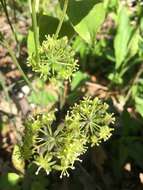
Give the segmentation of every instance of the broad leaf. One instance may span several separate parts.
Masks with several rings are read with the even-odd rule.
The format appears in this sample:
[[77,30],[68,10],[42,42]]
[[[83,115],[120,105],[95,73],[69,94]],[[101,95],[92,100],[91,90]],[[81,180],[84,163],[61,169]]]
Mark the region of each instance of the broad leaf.
[[23,173],[24,173],[25,162],[21,154],[21,153],[20,149],[18,145],[15,145],[13,150],[12,157],[12,162],[15,168],[19,171]]
[[28,34],[27,45],[29,57],[35,50],[35,45],[34,38],[34,34],[32,30],[29,30]]
[[138,83],[132,87],[132,97],[134,98],[136,111],[138,111],[141,116],[143,117],[143,79],[138,79]]
[[73,1],[69,1],[68,11],[67,12],[69,19],[73,25],[75,30],[87,43],[92,44],[93,41],[95,41],[96,35],[100,28],[105,18],[105,10],[103,4],[104,3],[96,3],[100,1],[94,0],[90,0],[87,4],[87,0],[78,1],[72,0]]
[[139,112],[142,117],[143,117],[143,99],[139,97],[135,97],[135,106],[137,111]]
[[84,83],[84,82],[88,80],[89,76],[85,73],[82,73],[81,71],[77,71],[79,72],[76,72],[71,83],[71,90],[74,90]]
[[119,10],[118,21],[118,25],[117,34],[114,41],[115,56],[116,60],[116,64],[115,68],[118,69],[119,69],[119,68],[122,64],[126,57],[128,53],[128,46],[132,33],[132,27],[131,27],[128,13],[127,9],[125,7],[121,7],[120,12]]
[[[59,21],[58,19],[51,16],[45,15],[39,15],[39,36],[41,44],[44,39],[45,41],[45,36],[49,34],[49,35],[53,35],[56,31]],[[75,33],[74,30],[69,21],[65,21],[63,24],[59,34],[59,37],[68,36],[66,37],[71,38],[74,34]]]
[[18,174],[14,173],[6,173],[8,174],[1,175],[0,178],[0,189],[3,190],[19,190],[21,189],[18,183],[19,183],[20,179],[20,176]]
[[37,93],[32,92],[30,96],[28,98],[29,102],[33,104],[42,106],[46,106],[51,103],[54,104],[57,100],[58,99],[57,96],[56,97],[53,93],[45,91],[46,90],[40,90],[42,91],[37,91]]
[[134,56],[138,53],[139,47],[139,41],[140,37],[139,30],[136,30],[133,35],[131,41],[130,39],[129,48],[129,56],[130,58]]

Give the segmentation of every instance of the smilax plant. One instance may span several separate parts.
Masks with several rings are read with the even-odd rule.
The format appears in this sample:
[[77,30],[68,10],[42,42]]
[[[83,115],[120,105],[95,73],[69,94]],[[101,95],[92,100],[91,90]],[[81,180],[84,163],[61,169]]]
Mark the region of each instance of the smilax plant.
[[[57,112],[60,111],[56,108],[52,109],[47,113],[47,112],[36,113],[30,116],[28,120],[25,123],[25,127],[24,134],[22,138],[22,142],[19,148],[22,156],[24,160],[31,162],[31,161],[37,165],[37,169],[36,174],[43,170],[48,174],[53,171],[60,171],[61,173],[60,177],[65,176],[69,176],[69,169],[75,169],[75,161],[81,161],[81,156],[87,151],[88,147],[98,145],[104,141],[108,140],[112,134],[113,128],[110,128],[109,125],[114,122],[113,114],[108,113],[108,105],[97,98],[85,97],[72,107],[67,112],[64,119],[57,119]],[[29,56],[28,61],[29,64],[36,73],[38,73],[43,80],[54,81],[57,85],[59,82],[64,83],[65,80],[70,82],[73,76],[74,76],[74,72],[78,69],[77,60],[75,60],[75,53],[68,41],[68,39],[66,36],[61,38],[57,37],[59,32],[65,15],[68,3],[68,0],[65,0],[65,3],[63,7],[63,14],[59,24],[55,35],[48,35],[41,45],[35,46],[36,50]],[[33,25],[36,24],[35,19]],[[35,37],[37,40],[36,31]],[[34,10],[33,14],[36,12]]]

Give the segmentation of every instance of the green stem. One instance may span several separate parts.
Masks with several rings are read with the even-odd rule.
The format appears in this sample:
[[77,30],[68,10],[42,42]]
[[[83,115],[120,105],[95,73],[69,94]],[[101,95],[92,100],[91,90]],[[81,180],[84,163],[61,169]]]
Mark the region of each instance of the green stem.
[[37,63],[39,60],[39,55],[38,51],[39,45],[39,32],[37,22],[37,18],[36,11],[35,6],[36,8],[36,1],[38,0],[30,0],[30,4],[32,13],[31,12],[32,21],[32,25],[34,33],[34,39],[35,47],[36,57]]
[[13,51],[9,45],[6,41],[3,41],[2,43],[7,49],[9,53],[10,54],[13,61],[13,62],[19,70],[24,79],[31,89],[35,92],[35,90],[33,88],[31,83],[23,71],[19,63],[18,62],[18,61]]
[[60,31],[65,17],[68,6],[68,0],[65,0],[64,3],[63,12],[61,13],[63,13],[60,19],[60,21],[57,28],[55,35],[56,39],[58,36]]
[[132,84],[129,86],[131,86],[126,96],[125,97],[124,105],[125,105],[131,96],[132,95],[132,91],[133,87],[138,81],[138,80],[142,74],[143,72],[143,65],[142,63],[134,79],[133,80]]
[[1,3],[5,13],[7,20],[12,32],[16,42],[18,45],[18,40],[17,35],[11,22],[9,16],[7,8],[6,0],[0,0]]

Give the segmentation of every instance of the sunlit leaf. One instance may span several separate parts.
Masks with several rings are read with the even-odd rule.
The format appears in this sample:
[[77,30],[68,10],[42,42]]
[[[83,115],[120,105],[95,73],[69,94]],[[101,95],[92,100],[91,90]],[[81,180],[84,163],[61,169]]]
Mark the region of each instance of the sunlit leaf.
[[12,162],[15,168],[19,171],[23,173],[24,173],[25,162],[24,161],[23,157],[22,157],[20,149],[18,145],[15,145],[13,150],[12,157]]
[[74,0],[73,1],[69,1],[69,4],[67,13],[69,17],[69,19],[72,23],[76,32],[88,43],[91,44],[95,41],[97,32],[98,32],[105,18],[105,10],[103,4],[104,3],[97,3],[97,1],[93,0],[92,0],[87,3],[87,1],[86,0],[78,1],[78,2]]
[[79,71],[77,72],[76,72],[71,83],[71,90],[73,90],[79,86],[83,84],[81,83],[84,83],[87,79],[88,81],[88,77],[89,78],[87,74],[80,71]]
[[132,30],[133,30],[130,24],[130,21],[128,12],[126,8],[125,7],[121,7],[119,11],[118,20],[118,24],[117,35],[115,36],[114,45],[115,53],[116,63],[115,68],[118,69],[119,69],[119,68],[125,59],[128,53],[128,45],[132,34]]
[[20,188],[18,184],[20,180],[20,176],[18,174],[14,173],[8,173],[4,175],[1,175],[0,178],[0,189],[3,190],[20,190]]
[[135,106],[137,111],[139,112],[142,117],[143,117],[143,99],[139,97],[135,97]]
[[32,30],[29,30],[27,42],[28,54],[31,55],[35,50],[35,45],[34,38],[34,34]]
[[[57,18],[47,15],[40,15],[39,18],[39,38],[41,39],[39,39],[41,43],[46,39],[45,36],[48,35],[53,35],[56,31],[59,21]],[[59,37],[68,36],[66,37],[71,38],[74,34],[75,33],[74,30],[69,21],[65,21],[64,23],[63,21],[62,27],[59,34]]]
[[53,103],[57,101],[57,96],[56,96],[49,92],[47,92],[43,90],[40,91],[39,91],[36,93],[32,92],[30,96],[28,98],[29,102],[37,105],[44,106],[48,105],[49,103]]

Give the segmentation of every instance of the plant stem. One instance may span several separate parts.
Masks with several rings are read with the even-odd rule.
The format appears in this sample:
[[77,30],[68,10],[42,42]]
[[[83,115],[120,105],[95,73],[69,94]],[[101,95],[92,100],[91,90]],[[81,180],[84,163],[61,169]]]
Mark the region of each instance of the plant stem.
[[30,3],[32,13],[31,14],[32,20],[32,24],[34,35],[35,50],[36,54],[36,59],[38,63],[39,60],[39,55],[38,51],[39,45],[39,32],[37,22],[36,7],[36,1],[38,0],[30,0],[31,5]]
[[60,21],[57,28],[55,35],[56,39],[58,36],[60,31],[65,17],[68,6],[68,0],[65,0],[64,3],[64,5],[61,18],[60,17]]
[[138,80],[143,72],[143,65],[142,63],[135,77],[129,90],[125,98],[125,104],[126,104],[130,97],[132,93],[132,89],[134,85],[138,82]]
[[66,102],[66,98],[68,93],[69,88],[69,84],[67,80],[66,82],[65,80],[63,88],[60,88],[59,97],[60,107],[60,109],[61,111]]
[[[13,13],[14,21],[17,22],[16,10],[17,9],[13,8]],[[13,7],[15,7],[15,0],[12,0]]]
[[18,45],[18,40],[17,35],[11,22],[9,16],[7,8],[6,0],[0,0],[1,3],[5,13],[7,20],[12,32],[16,42]]
[[13,61],[13,62],[19,70],[22,75],[24,79],[31,89],[35,92],[35,89],[34,91],[33,87],[31,83],[23,71],[19,63],[18,62],[18,61],[13,51],[9,45],[6,41],[3,41],[2,43],[7,49],[9,53],[10,54]]

